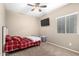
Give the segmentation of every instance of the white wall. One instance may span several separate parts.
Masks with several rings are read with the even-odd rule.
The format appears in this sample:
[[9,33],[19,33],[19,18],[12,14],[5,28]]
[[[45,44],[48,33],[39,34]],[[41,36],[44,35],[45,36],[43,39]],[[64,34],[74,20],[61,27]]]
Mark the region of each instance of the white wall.
[[39,23],[37,18],[30,16],[22,14],[16,12],[10,11],[6,11],[6,25],[8,29],[9,33],[9,34],[14,35],[19,35],[23,36],[32,35],[39,35],[39,24],[37,23]]
[[6,25],[4,24],[5,20],[4,22],[5,18],[5,12],[3,4],[0,3],[0,57],[2,54],[2,26]]

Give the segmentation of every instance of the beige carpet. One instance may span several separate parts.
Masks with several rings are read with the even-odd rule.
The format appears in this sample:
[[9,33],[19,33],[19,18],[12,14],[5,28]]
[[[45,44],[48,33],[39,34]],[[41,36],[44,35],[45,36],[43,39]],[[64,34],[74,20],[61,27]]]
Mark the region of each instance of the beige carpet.
[[17,51],[7,54],[9,56],[78,56],[79,54],[66,50],[53,45],[47,43],[43,43],[39,46],[33,47],[30,48]]

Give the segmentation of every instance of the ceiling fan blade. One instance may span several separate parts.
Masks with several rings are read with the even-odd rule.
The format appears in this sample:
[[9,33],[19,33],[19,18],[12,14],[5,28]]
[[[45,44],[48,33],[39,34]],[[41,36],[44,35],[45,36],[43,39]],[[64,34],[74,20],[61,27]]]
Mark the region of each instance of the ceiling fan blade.
[[43,8],[46,8],[48,6],[44,5],[39,7]]
[[40,5],[40,3],[35,3],[35,5]]
[[33,6],[35,5],[29,4],[26,5]]
[[43,10],[39,9],[39,13],[40,12]]

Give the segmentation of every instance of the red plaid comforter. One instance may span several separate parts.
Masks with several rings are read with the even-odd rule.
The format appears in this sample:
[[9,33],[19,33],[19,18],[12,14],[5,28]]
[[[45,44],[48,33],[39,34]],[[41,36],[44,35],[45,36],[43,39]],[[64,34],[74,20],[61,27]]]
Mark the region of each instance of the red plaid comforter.
[[40,45],[40,41],[33,42],[33,41],[27,38],[22,38],[18,36],[12,36],[12,37],[8,35],[7,34],[6,38],[5,51],[5,52],[9,52],[14,51],[20,49],[22,49],[34,46]]

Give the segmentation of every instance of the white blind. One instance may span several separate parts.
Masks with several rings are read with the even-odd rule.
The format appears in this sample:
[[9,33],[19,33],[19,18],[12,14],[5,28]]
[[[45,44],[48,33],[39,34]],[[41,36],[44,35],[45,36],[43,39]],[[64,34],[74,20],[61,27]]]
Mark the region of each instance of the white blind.
[[58,27],[57,31],[58,29],[58,33],[65,33],[65,17],[63,17],[58,19],[57,20],[57,29]]
[[77,14],[73,14],[71,15],[65,16],[57,18],[57,32],[60,33],[77,33]]

